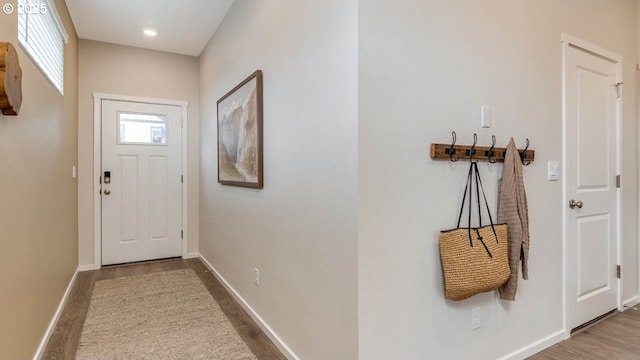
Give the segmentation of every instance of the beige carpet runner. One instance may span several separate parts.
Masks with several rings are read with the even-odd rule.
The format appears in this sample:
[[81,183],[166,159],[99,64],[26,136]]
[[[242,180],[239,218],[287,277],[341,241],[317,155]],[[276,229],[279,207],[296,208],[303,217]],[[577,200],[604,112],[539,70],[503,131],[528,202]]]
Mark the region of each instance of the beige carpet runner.
[[80,360],[121,359],[220,359],[226,360],[257,359],[240,337],[204,285],[192,269],[179,270],[97,281],[91,299],[86,319],[84,324],[76,357]]

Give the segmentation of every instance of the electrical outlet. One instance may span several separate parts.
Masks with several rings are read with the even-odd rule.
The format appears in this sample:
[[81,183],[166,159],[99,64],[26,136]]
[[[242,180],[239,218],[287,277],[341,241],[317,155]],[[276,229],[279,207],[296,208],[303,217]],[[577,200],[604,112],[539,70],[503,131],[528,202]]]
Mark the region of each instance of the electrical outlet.
[[481,326],[481,321],[480,317],[481,313],[481,308],[479,307],[477,307],[472,309],[472,330],[475,330],[480,328]]
[[260,284],[260,273],[258,268],[256,266],[254,269],[254,282],[256,286],[259,286]]

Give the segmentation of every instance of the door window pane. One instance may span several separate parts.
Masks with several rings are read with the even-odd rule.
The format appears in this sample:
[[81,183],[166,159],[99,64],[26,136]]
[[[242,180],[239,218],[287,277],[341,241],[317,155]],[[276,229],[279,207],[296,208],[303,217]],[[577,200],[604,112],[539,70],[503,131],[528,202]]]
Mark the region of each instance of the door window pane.
[[120,112],[118,115],[118,131],[119,129],[118,140],[118,144],[142,144],[167,145],[166,126],[166,115],[149,114],[129,113]]

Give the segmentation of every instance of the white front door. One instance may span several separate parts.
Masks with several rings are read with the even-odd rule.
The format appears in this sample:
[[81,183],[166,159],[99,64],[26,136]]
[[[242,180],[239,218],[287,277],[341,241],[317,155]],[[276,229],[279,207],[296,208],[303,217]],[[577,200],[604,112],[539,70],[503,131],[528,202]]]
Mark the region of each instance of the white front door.
[[565,161],[566,167],[565,190],[566,247],[567,273],[566,285],[567,295],[567,329],[573,329],[618,307],[618,282],[616,272],[618,261],[618,191],[615,178],[618,173],[618,126],[619,96],[617,86],[620,76],[619,60],[613,60],[592,50],[587,51],[565,41],[564,48],[564,61]]
[[101,161],[102,191],[102,265],[181,256],[181,108],[177,106],[110,100],[102,100],[102,157]]

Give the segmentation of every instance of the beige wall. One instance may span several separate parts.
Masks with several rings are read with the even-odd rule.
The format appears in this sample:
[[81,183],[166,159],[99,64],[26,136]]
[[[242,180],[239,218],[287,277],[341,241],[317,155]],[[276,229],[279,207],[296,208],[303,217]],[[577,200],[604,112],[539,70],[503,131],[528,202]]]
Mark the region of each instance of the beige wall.
[[[638,172],[636,99],[637,27],[637,1],[563,1],[459,0],[447,1],[359,1],[359,290],[360,359],[498,359],[525,349],[553,335],[563,334],[563,259],[562,182],[546,181],[546,161],[562,159],[562,72],[561,35],[562,31],[624,56],[624,105],[622,110],[623,164],[622,182],[624,267],[623,300],[638,296]],[[478,134],[480,144],[489,144],[493,133],[503,147],[512,135],[521,147],[527,137],[536,153],[536,161],[524,170],[529,202],[531,244],[528,281],[521,281],[515,303],[500,302],[491,292],[457,303],[444,300],[438,245],[438,231],[453,227],[467,169],[464,161],[456,164],[428,159],[429,143],[449,141],[455,129],[460,144],[471,144],[473,133]],[[480,163],[488,197],[495,200],[496,185],[502,166]],[[480,128],[480,107],[484,104],[493,107],[493,126],[489,130]],[[481,307],[482,329],[471,331],[471,316],[473,307]]]
[[[355,359],[357,355],[357,207],[356,188],[357,176],[357,1],[311,1],[285,0],[263,1],[237,0],[201,56],[201,146],[200,251],[233,287],[300,359]],[[264,190],[223,186],[217,183],[216,101],[258,68],[264,72]],[[260,269],[260,287],[254,285],[254,266]]]
[[79,123],[78,127],[79,173],[78,185],[79,229],[79,265],[92,265],[94,261],[93,192],[94,181],[93,144],[94,119],[93,92],[161,99],[188,101],[188,183],[189,187],[188,202],[189,223],[187,227],[188,233],[188,253],[198,252],[198,211],[199,135],[199,76],[198,59],[194,57],[86,40],[79,40]]
[[0,359],[24,359],[33,357],[77,266],[77,183],[71,176],[73,166],[77,160],[77,39],[63,0],[56,0],[55,4],[69,35],[69,42],[65,47],[65,60],[64,97],[47,81],[18,45],[16,15],[0,14],[0,41],[9,41],[17,48],[23,75],[23,103],[19,116],[0,116],[0,202]]

